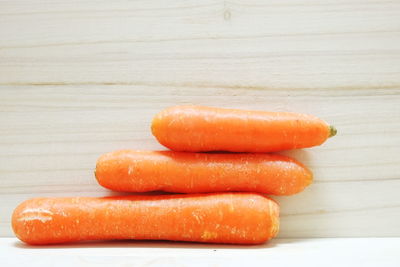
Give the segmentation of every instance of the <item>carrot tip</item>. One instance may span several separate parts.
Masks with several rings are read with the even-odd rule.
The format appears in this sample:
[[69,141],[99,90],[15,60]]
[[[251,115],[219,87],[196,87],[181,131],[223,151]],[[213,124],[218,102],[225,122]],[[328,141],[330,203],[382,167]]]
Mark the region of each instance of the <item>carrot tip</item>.
[[329,128],[330,130],[329,137],[332,137],[336,135],[337,134],[337,130],[334,126],[330,125]]

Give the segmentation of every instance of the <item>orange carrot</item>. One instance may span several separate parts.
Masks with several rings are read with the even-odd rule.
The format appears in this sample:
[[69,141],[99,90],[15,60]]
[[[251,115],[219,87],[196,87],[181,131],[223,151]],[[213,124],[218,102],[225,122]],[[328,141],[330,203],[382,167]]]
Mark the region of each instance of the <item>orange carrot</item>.
[[210,151],[255,152],[270,152],[316,146],[325,142],[327,138],[336,134],[336,129],[317,117],[310,115],[285,112],[274,112],[252,111],[195,106],[176,106],[162,111],[155,116],[152,123],[152,132],[161,144],[175,151],[189,151],[193,152]]
[[254,244],[262,243],[276,236],[279,226],[279,207],[274,201],[258,194],[240,193],[227,193],[223,194],[175,195],[141,196],[134,196],[99,198],[80,197],[70,198],[37,198],[26,201],[19,205],[15,210],[12,217],[12,226],[17,238],[29,244],[48,244],[92,240],[133,239],[189,241],[215,243]]
[[301,191],[312,182],[312,173],[300,163],[286,156],[267,154],[229,154],[191,153],[168,151],[141,151],[121,150],[102,155],[97,162],[95,174],[99,184],[107,188],[118,191],[138,192],[159,191],[182,193],[197,193],[231,191],[247,191],[277,195],[290,195]]

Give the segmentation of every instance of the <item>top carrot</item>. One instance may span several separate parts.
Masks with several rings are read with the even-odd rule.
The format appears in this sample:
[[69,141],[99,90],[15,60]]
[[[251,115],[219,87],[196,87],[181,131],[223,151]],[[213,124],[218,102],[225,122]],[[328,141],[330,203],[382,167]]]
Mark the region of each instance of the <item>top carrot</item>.
[[151,128],[153,134],[161,144],[175,151],[189,151],[193,152],[212,151],[251,152],[269,152],[310,147],[320,145],[330,137],[336,135],[336,129],[317,117],[310,115],[285,112],[248,111],[242,110],[217,108],[201,106],[175,106],[162,111],[154,117]]

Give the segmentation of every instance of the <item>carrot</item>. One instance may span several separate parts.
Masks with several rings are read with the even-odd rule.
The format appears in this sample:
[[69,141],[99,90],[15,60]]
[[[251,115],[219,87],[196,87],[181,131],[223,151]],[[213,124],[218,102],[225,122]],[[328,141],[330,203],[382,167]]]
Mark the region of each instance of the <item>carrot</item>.
[[227,154],[191,153],[168,151],[143,151],[121,150],[102,155],[97,162],[95,174],[99,184],[112,190],[134,192],[163,191],[181,193],[197,193],[231,191],[247,191],[278,195],[290,195],[301,191],[312,182],[312,173],[300,163],[286,156],[267,154]]
[[154,117],[151,128],[153,134],[161,144],[175,151],[188,151],[192,152],[213,151],[252,152],[270,152],[316,146],[321,144],[336,133],[336,129],[317,117],[310,115],[285,112],[273,112],[251,111],[206,107],[202,106],[176,106],[162,111]]
[[240,193],[226,193],[221,194],[131,196],[100,198],[79,197],[69,198],[37,198],[25,201],[16,208],[12,217],[12,226],[17,238],[29,244],[48,244],[92,240],[133,239],[189,241],[215,243],[252,244],[262,243],[276,236],[279,226],[279,208],[276,202],[258,194]]

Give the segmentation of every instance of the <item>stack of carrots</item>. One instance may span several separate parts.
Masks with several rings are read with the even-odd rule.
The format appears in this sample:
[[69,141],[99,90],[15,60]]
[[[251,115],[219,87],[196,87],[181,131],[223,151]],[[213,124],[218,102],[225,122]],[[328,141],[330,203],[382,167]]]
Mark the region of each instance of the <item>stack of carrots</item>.
[[110,197],[37,198],[25,201],[16,208],[12,217],[12,227],[17,237],[28,244],[46,244],[92,240],[126,239],[167,240],[217,243],[254,244],[262,243],[276,236],[279,229],[279,207],[277,203],[264,195],[292,195],[305,189],[313,180],[312,172],[299,162],[286,156],[265,153],[291,149],[305,148],[320,145],[336,133],[335,128],[318,118],[310,115],[282,112],[249,111],[195,106],[176,106],[162,111],[154,117],[151,130],[158,141],[173,151],[145,151],[123,150],[102,155],[97,161],[95,176],[100,185],[115,191],[136,192],[160,191],[186,194],[159,194]]

